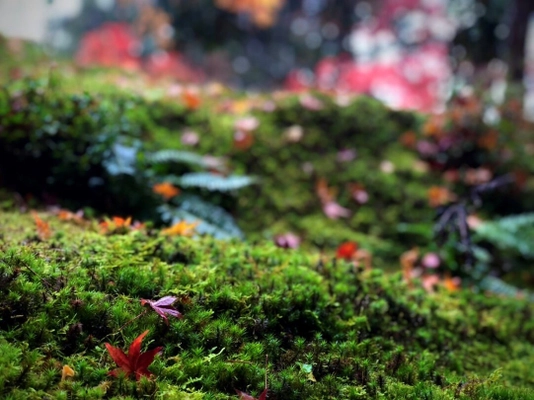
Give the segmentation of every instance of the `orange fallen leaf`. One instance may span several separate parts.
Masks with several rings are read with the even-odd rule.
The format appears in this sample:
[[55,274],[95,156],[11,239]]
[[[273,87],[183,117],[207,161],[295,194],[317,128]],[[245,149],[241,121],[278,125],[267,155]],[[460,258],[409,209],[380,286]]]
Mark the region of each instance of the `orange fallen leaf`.
[[161,195],[165,200],[168,200],[180,194],[180,190],[169,182],[165,182],[153,185],[152,189],[154,193]]
[[120,231],[129,230],[132,228],[131,222],[133,221],[131,217],[124,218],[116,216],[113,216],[111,220],[106,218],[104,221],[100,222],[99,226],[100,226],[102,233],[108,233]]
[[195,227],[200,223],[198,222],[189,223],[183,220],[175,224],[168,228],[162,230],[161,233],[165,235],[174,236],[189,236],[193,235]]
[[81,224],[85,222],[83,218],[83,214],[84,214],[82,210],[77,211],[79,212],[74,213],[68,210],[64,209],[60,209],[57,214],[59,219],[65,221],[72,221],[76,223]]
[[68,365],[64,365],[62,369],[62,374],[61,381],[65,381],[67,378],[68,377],[72,377],[75,375],[75,371]]
[[40,239],[44,241],[49,239],[52,235],[52,234],[49,223],[45,221],[43,221],[35,211],[31,211],[32,215],[34,219],[36,226],[37,234],[39,238]]
[[410,250],[403,253],[400,257],[400,261],[404,278],[407,283],[411,286],[412,278],[412,274],[415,268],[415,264],[419,257],[419,251],[416,247]]
[[182,94],[182,99],[187,108],[193,110],[199,108],[201,104],[201,99],[198,94],[193,92],[189,90],[185,90]]
[[316,193],[320,200],[323,204],[331,202],[335,199],[337,192],[336,188],[329,188],[326,179],[322,178],[319,178],[316,183],[315,188]]
[[461,279],[458,277],[451,277],[448,273],[443,280],[442,283],[445,288],[449,291],[453,292],[454,291],[458,291],[460,287],[461,283]]
[[455,199],[454,194],[450,192],[447,188],[438,186],[432,186],[428,191],[428,199],[430,207],[437,207],[445,204]]

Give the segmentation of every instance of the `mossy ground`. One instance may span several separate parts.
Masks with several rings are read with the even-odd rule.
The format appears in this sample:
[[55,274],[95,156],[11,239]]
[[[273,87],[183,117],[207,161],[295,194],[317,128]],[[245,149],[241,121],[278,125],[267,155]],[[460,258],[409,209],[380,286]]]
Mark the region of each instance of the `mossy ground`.
[[[81,227],[41,213],[50,224],[54,235],[48,241],[39,241],[31,216],[7,211],[0,213],[0,355],[0,394],[4,399],[88,399],[109,398],[226,399],[237,398],[234,388],[257,394],[262,391],[267,367],[270,399],[534,399],[534,306],[521,300],[492,297],[466,290],[428,294],[421,289],[410,289],[399,274],[387,275],[378,270],[360,271],[348,263],[322,258],[318,254],[279,249],[268,243],[219,242],[209,238],[166,237],[153,230],[103,236],[94,226]],[[126,350],[132,340],[145,330],[150,329],[143,348],[165,347],[150,368],[155,377],[137,382],[107,375],[116,366],[104,348],[105,341]],[[178,297],[177,308],[185,317],[165,323],[156,313],[148,312],[128,323],[143,311],[140,299],[157,299],[168,294]],[[70,365],[77,374],[61,382],[62,365]]]

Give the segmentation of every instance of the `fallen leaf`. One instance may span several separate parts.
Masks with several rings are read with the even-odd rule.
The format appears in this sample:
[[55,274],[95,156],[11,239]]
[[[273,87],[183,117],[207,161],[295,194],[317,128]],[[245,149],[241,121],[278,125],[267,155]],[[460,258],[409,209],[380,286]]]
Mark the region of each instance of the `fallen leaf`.
[[72,377],[75,375],[75,371],[68,365],[64,365],[62,369],[62,374],[61,381],[63,381],[67,379],[67,377]]
[[449,291],[453,292],[459,290],[461,283],[461,278],[457,277],[451,277],[448,273],[443,280],[442,283],[445,288]]
[[165,182],[153,185],[152,189],[154,193],[161,195],[165,200],[168,200],[180,194],[180,190],[169,182]]
[[110,233],[129,230],[133,227],[131,225],[132,219],[131,217],[125,218],[114,216],[111,220],[107,218],[99,224],[102,233]]
[[236,389],[236,392],[239,396],[241,400],[263,400],[267,399],[268,388],[264,389],[258,398],[256,398],[246,393]]
[[336,253],[336,258],[340,259],[344,259],[348,261],[352,260],[353,256],[354,256],[358,249],[358,246],[356,242],[349,241],[343,243],[338,246]]
[[146,330],[133,341],[129,348],[128,354],[125,354],[122,350],[107,343],[105,343],[106,348],[112,358],[119,367],[108,374],[117,378],[119,372],[123,371],[126,375],[128,377],[134,374],[137,381],[143,376],[149,377],[152,375],[148,370],[148,368],[153,361],[155,356],[162,351],[163,347],[160,346],[141,354],[141,345],[143,338],[150,332]]
[[49,239],[52,235],[52,234],[49,223],[45,221],[43,221],[35,211],[32,211],[31,213],[36,225],[37,234],[39,238],[40,239],[44,241]]
[[176,236],[189,236],[193,235],[195,227],[200,223],[198,222],[189,223],[184,220],[175,224],[168,228],[162,230],[161,233],[165,235]]
[[167,314],[173,316],[177,318],[181,318],[184,316],[180,312],[173,308],[172,305],[178,298],[171,296],[166,296],[156,301],[141,299],[141,304],[143,307],[146,303],[159,315],[164,319],[166,324],[168,325]]
[[446,204],[455,199],[454,194],[450,192],[447,188],[438,186],[433,186],[429,188],[427,193],[429,205],[432,207],[437,207]]
[[201,100],[198,94],[193,92],[190,90],[185,90],[182,94],[182,100],[188,109],[194,110],[195,109],[199,108],[201,104]]

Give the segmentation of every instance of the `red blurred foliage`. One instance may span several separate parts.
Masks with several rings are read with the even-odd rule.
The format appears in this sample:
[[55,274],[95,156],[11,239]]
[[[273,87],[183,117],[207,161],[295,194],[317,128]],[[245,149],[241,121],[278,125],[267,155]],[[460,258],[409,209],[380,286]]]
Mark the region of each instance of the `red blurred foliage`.
[[172,51],[159,51],[152,54],[145,60],[140,56],[141,40],[135,34],[129,24],[120,22],[110,22],[102,24],[98,29],[87,32],[82,39],[75,58],[77,64],[84,67],[91,66],[116,67],[134,71],[143,70],[154,78],[171,77],[175,79],[192,83],[198,83],[204,81],[205,77],[202,71],[190,65],[180,53]]
[[115,22],[109,22],[103,24],[100,28],[87,32],[82,39],[75,58],[77,63],[82,66],[95,66],[118,67],[130,70],[139,70],[141,67],[141,61],[136,53],[140,47],[140,41],[133,33],[129,25],[125,23]]

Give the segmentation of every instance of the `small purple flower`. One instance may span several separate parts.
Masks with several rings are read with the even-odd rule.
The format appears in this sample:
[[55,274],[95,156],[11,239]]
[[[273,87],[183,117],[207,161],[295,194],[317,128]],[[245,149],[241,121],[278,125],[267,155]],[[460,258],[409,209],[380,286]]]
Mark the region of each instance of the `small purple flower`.
[[422,264],[425,268],[434,269],[439,267],[441,262],[439,256],[435,253],[426,253],[423,258],[422,260]]

